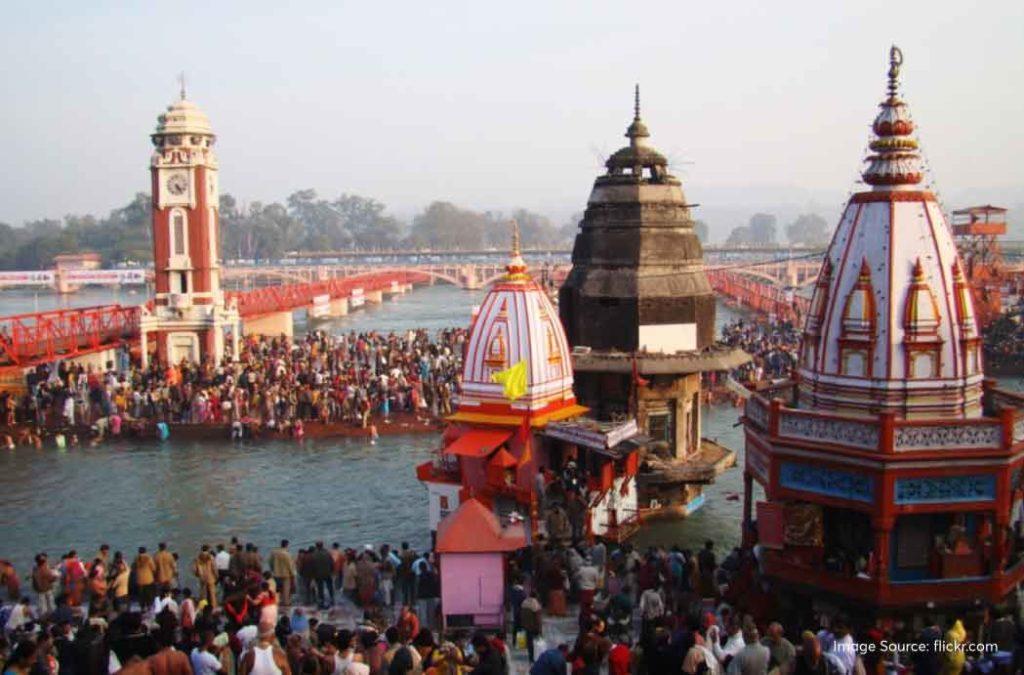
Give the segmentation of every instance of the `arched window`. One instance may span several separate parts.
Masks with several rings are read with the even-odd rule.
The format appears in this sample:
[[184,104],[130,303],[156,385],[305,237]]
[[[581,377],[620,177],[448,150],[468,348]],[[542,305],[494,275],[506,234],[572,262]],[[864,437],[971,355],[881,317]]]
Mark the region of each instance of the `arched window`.
[[187,245],[187,222],[185,213],[179,209],[175,209],[171,215],[171,255],[176,256],[182,256],[186,255]]
[[218,233],[217,212],[213,206],[208,208],[210,258],[210,264],[215,265],[218,260],[218,241],[219,237]]

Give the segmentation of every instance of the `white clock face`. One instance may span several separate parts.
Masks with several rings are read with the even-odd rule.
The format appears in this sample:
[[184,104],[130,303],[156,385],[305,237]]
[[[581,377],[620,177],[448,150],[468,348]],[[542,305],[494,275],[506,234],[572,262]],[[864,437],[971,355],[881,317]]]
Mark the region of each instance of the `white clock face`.
[[183,174],[174,174],[167,180],[167,188],[170,193],[174,195],[181,195],[185,193],[188,188],[188,178]]

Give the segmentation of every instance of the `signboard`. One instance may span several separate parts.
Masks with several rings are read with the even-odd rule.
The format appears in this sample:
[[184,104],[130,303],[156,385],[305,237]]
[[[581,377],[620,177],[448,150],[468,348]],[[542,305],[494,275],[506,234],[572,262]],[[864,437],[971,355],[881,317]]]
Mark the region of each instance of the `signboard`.
[[623,441],[637,435],[639,431],[635,419],[631,419],[626,422],[615,427],[607,428],[584,426],[578,423],[554,423],[547,425],[543,435],[586,447],[602,450],[614,447]]
[[0,285],[35,285],[42,286],[54,284],[55,274],[53,271],[8,271],[4,272],[0,272]]
[[784,545],[784,533],[785,529],[784,512],[784,506],[778,503],[758,502],[756,506],[756,516],[758,532],[758,543],[768,549],[782,549]]
[[322,318],[330,314],[330,295],[326,294],[323,294],[313,297],[311,305],[309,309],[309,315],[313,318]]
[[131,269],[107,270],[89,270],[85,269],[73,270],[65,270],[61,272],[61,279],[66,282],[76,284],[144,284],[146,280],[146,269]]

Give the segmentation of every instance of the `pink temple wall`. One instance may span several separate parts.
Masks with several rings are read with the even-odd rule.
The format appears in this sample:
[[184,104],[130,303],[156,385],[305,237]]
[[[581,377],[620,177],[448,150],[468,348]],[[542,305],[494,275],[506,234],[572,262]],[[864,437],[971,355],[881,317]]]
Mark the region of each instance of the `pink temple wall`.
[[440,559],[442,609],[445,615],[471,614],[475,616],[474,624],[480,626],[500,626],[503,618],[504,568],[504,558],[502,553],[474,553],[470,554],[442,553]]

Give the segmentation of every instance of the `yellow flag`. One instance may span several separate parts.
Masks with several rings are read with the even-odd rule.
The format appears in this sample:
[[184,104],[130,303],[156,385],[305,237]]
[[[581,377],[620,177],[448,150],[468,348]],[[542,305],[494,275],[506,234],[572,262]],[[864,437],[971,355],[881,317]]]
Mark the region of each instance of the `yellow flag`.
[[525,394],[527,389],[527,370],[525,361],[521,361],[505,370],[492,374],[491,381],[502,384],[504,389],[504,394],[508,399],[513,401],[519,398]]

